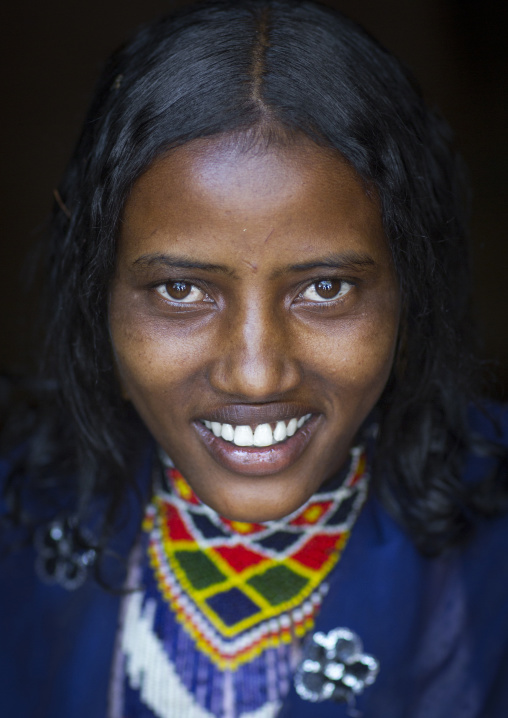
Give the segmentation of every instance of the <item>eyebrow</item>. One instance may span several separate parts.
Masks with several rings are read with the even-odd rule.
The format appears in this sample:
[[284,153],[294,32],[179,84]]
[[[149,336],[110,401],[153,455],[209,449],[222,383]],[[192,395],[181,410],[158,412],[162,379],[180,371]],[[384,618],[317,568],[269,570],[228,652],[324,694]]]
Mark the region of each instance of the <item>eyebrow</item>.
[[[353,251],[348,251],[343,253],[332,253],[308,262],[288,265],[277,270],[272,274],[272,278],[277,278],[285,274],[312,270],[322,268],[328,268],[352,271],[375,267],[376,263],[371,256]],[[231,276],[235,275],[235,271],[225,265],[203,262],[190,258],[167,254],[157,253],[153,254],[142,255],[133,262],[132,268],[135,272],[138,268],[142,270],[147,268],[158,267],[188,269],[194,269],[225,274]]]
[[134,269],[142,269],[154,267],[180,268],[185,269],[198,269],[206,271],[223,273],[231,275],[233,273],[231,269],[224,265],[202,262],[189,258],[166,254],[159,253],[143,255],[134,261],[132,265]]
[[369,254],[362,254],[355,251],[348,251],[343,253],[332,253],[311,261],[303,263],[292,264],[278,270],[274,275],[275,276],[291,272],[304,272],[309,270],[323,268],[323,267],[348,271],[376,267],[377,263]]

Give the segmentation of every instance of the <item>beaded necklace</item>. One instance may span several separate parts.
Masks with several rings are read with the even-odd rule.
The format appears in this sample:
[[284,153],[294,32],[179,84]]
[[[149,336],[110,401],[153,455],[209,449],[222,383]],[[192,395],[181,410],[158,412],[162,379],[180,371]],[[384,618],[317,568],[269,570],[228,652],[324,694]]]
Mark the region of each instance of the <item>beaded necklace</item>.
[[144,587],[124,598],[111,686],[110,718],[270,718],[277,714],[300,657],[301,639],[311,630],[328,586],[326,579],[339,560],[367,494],[366,451],[362,447],[353,449],[348,470],[324,486],[299,509],[283,519],[262,524],[231,521],[223,518],[199,500],[180,473],[171,466],[164,468],[162,483],[145,513],[142,537],[132,562],[131,580]]

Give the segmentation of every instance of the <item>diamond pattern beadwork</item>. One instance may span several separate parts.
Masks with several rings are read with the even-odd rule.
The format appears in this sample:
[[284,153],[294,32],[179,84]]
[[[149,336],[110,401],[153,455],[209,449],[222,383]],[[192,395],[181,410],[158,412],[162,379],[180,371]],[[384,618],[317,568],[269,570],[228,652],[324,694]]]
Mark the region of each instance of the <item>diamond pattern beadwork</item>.
[[178,620],[202,652],[221,670],[234,670],[259,655],[267,648],[290,643],[311,630],[323,596],[327,589],[326,578],[339,559],[367,493],[366,452],[359,448],[353,450],[350,471],[340,486],[323,487],[310,501],[289,517],[264,524],[230,521],[222,518],[201,502],[181,475],[173,467],[165,470],[166,485],[147,509],[143,527],[148,536],[148,554],[158,589]]

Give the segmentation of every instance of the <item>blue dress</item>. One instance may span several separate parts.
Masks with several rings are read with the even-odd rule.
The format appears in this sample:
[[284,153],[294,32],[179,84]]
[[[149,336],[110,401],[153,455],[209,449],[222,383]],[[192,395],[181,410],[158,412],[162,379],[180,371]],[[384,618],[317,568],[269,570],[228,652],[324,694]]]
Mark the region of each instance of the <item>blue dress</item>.
[[[356,698],[355,714],[345,704],[326,701],[315,703],[302,699],[292,687],[279,714],[284,718],[345,718],[353,714],[369,718],[507,718],[508,706],[508,516],[478,521],[473,540],[434,559],[422,558],[405,532],[393,521],[373,495],[365,503],[343,556],[330,578],[330,588],[313,629],[325,634],[339,627],[350,629],[361,637],[365,651],[380,660],[380,671],[375,682]],[[104,590],[91,578],[75,591],[41,582],[34,571],[35,550],[29,545],[0,556],[0,714],[2,718],[106,718],[109,684],[121,596]],[[138,532],[142,509],[131,497],[128,523],[115,540],[117,553],[127,556]],[[466,469],[464,481],[480,480],[489,468],[489,460],[471,457]],[[139,469],[139,484],[148,487],[152,457],[148,453]],[[491,424],[477,415],[472,418],[478,430],[487,436],[492,434]],[[508,446],[508,412],[500,412],[504,443]],[[7,475],[8,461],[0,466],[0,474]]]

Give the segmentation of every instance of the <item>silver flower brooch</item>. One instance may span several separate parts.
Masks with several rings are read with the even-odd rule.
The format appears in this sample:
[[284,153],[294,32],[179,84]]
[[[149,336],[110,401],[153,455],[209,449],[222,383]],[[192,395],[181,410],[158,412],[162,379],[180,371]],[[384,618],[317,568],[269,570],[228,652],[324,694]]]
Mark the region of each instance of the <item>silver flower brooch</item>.
[[363,692],[364,688],[374,682],[379,671],[379,663],[377,659],[363,652],[363,645],[357,634],[347,628],[336,628],[327,633],[317,632],[313,635],[304,652],[304,656],[295,676],[295,688],[300,697],[308,701],[317,702],[328,700],[351,703],[357,695]]
[[38,555],[36,562],[36,572],[45,583],[56,583],[69,590],[74,590],[83,584],[87,576],[87,571],[94,563],[96,559],[96,551],[91,546],[91,537],[79,527],[74,519],[67,517],[53,522],[40,528],[35,535],[35,545]]

